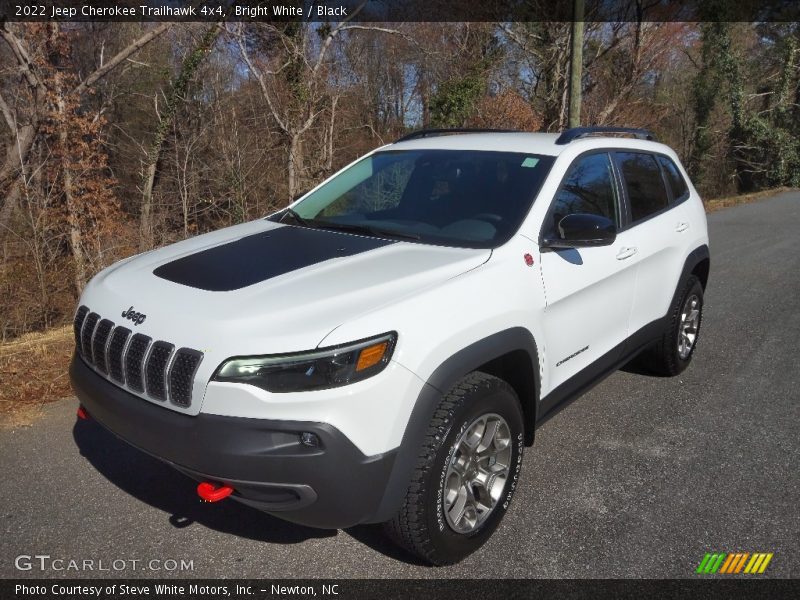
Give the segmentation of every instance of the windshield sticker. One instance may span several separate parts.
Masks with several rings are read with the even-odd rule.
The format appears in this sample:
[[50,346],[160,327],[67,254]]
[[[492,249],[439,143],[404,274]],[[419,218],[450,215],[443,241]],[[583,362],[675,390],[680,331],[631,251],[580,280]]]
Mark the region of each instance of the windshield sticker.
[[538,164],[539,160],[539,159],[532,157],[526,157],[522,163],[522,167],[532,168],[536,166]]

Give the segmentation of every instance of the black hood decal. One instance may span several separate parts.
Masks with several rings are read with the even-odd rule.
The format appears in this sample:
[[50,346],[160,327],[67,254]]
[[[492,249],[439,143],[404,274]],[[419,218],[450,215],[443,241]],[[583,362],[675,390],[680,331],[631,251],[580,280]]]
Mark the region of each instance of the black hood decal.
[[231,291],[243,288],[289,272],[335,258],[355,255],[394,243],[389,240],[293,226],[284,226],[255,234],[178,259],[156,268],[153,272],[158,277],[180,284],[209,291]]

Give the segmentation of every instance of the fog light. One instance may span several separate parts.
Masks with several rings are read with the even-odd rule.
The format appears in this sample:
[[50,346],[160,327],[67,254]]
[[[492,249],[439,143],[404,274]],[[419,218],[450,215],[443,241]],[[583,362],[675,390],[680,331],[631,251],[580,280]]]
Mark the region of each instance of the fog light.
[[302,432],[300,438],[303,445],[310,447],[320,447],[320,441],[317,435],[313,433],[309,432]]

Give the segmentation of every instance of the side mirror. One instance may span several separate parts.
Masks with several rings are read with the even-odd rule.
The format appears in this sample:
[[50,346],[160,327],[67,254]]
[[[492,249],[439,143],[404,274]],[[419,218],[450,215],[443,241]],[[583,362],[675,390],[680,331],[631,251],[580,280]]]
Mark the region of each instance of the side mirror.
[[616,238],[616,226],[613,221],[603,216],[591,214],[579,213],[565,216],[558,223],[558,237],[554,239],[545,239],[542,246],[552,248],[571,248],[607,246],[613,244]]

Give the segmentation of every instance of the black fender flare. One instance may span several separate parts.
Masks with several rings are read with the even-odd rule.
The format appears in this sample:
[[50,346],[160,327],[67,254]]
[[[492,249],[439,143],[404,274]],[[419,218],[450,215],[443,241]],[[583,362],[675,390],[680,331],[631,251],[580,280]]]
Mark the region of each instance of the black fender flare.
[[698,265],[704,261],[708,261],[710,267],[710,251],[708,245],[704,244],[690,252],[684,262],[680,277],[677,284],[670,307],[674,305],[685,281]]
[[490,361],[514,351],[524,351],[530,356],[535,391],[534,398],[519,398],[524,407],[527,401],[533,412],[529,419],[526,415],[526,436],[532,438],[540,387],[540,366],[537,345],[530,331],[520,326],[498,332],[471,344],[454,354],[435,369],[419,393],[401,441],[383,497],[371,522],[382,522],[391,519],[398,511],[411,479],[426,432],[435,410],[443,395],[464,376]]

